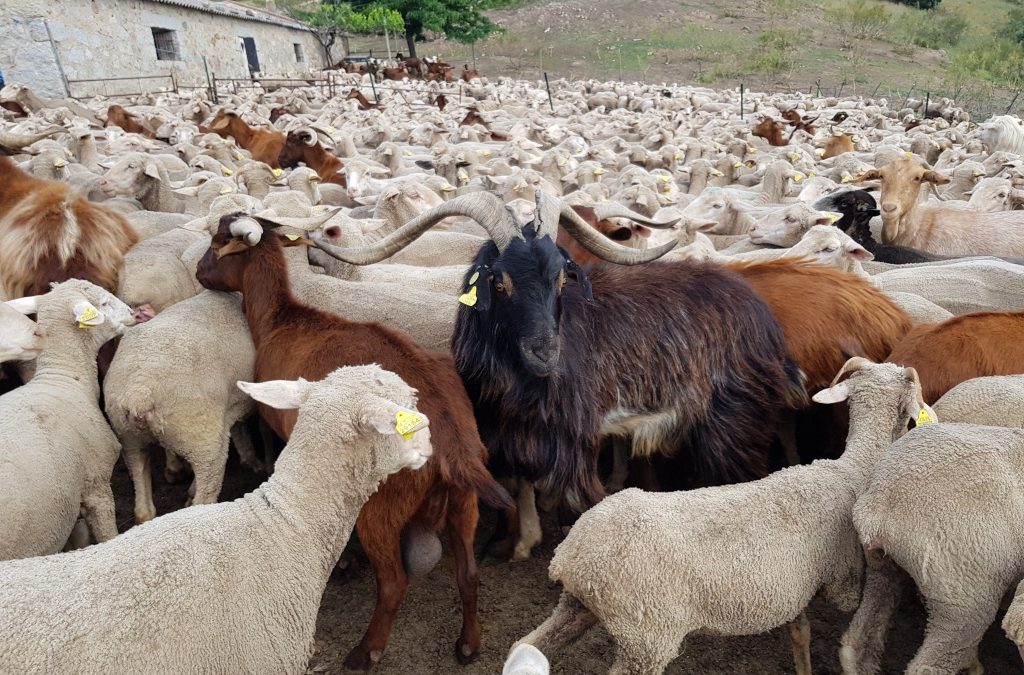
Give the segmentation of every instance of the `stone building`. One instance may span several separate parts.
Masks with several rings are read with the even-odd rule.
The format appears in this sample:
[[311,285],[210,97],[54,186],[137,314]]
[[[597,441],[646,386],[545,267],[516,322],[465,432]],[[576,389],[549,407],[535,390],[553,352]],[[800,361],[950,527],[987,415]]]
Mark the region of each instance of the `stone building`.
[[281,14],[261,10],[229,0],[1,0],[0,5],[0,68],[8,83],[24,83],[43,96],[114,94],[169,88],[170,78],[144,81],[84,82],[80,80],[145,76],[173,76],[180,86],[206,86],[208,70],[218,78],[247,78],[254,72],[273,77],[297,76],[326,65],[326,54],[318,41],[303,24]]

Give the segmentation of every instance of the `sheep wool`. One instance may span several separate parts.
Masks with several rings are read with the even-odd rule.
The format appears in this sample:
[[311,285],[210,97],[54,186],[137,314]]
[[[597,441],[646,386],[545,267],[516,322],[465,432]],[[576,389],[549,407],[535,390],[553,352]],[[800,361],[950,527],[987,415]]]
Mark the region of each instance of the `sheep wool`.
[[[300,410],[297,424],[271,478],[257,489],[236,501],[182,509],[135,528],[109,542],[69,553],[0,564],[0,663],[5,672],[30,673],[74,672],[115,673],[304,673],[312,648],[317,613],[326,582],[347,541],[362,506],[386,476],[403,468],[420,469],[431,453],[426,417],[414,410],[415,392],[395,375],[374,365],[337,370],[318,383],[283,381],[240,385],[264,404]],[[398,427],[399,412],[413,417],[414,425]]]

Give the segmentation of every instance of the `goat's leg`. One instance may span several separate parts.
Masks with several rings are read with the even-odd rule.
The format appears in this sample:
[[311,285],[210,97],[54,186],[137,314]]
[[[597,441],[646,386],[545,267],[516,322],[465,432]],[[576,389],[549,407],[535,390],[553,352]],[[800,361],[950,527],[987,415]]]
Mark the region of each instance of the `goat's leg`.
[[513,561],[524,561],[529,559],[532,549],[542,541],[542,533],[537,510],[535,489],[533,483],[525,479],[519,479],[519,489],[517,497],[517,503],[519,518],[519,535],[516,542],[512,558]]
[[474,546],[475,533],[479,517],[477,496],[475,492],[450,490],[449,497],[447,519],[448,534],[455,558],[456,579],[462,604],[463,623],[460,636],[455,646],[455,655],[459,663],[465,665],[475,660],[479,654],[481,638],[481,631],[477,608],[478,600],[479,578]]
[[252,438],[244,419],[231,427],[230,434],[231,441],[233,444],[242,464],[248,467],[253,471],[259,473],[264,472],[264,467],[262,462],[257,458]]
[[797,618],[787,624],[787,629],[792,645],[796,675],[811,675],[810,640],[811,636],[810,625],[805,613],[801,612]]
[[612,470],[607,482],[606,488],[608,493],[612,493],[620,491],[624,488],[626,480],[628,476],[628,463],[631,444],[630,439],[618,436],[611,437],[612,461]]
[[391,527],[384,519],[373,522],[365,516],[366,510],[365,506],[357,522],[357,532],[363,548],[373,567],[376,579],[377,597],[375,608],[368,627],[360,643],[351,650],[344,661],[344,667],[350,670],[368,671],[381,658],[400,606],[404,600],[408,589],[408,580],[401,558],[401,527]]
[[841,638],[840,661],[844,675],[874,675],[880,671],[885,642],[892,618],[902,597],[909,575],[878,549],[869,549],[864,552],[868,566],[861,601],[847,629]]
[[122,434],[121,438],[123,458],[132,480],[135,496],[134,516],[137,525],[150,520],[157,516],[152,494],[152,483],[149,451],[143,438],[135,434]]
[[[519,538],[520,524],[517,510],[497,512],[496,528],[486,545],[486,555],[501,560],[506,561],[511,559],[516,543]],[[518,495],[517,487],[520,479],[514,478],[503,478],[498,481],[512,495]]]
[[923,643],[906,670],[906,675],[955,675],[961,670],[973,666],[980,640],[995,618],[1004,589],[992,587],[987,589],[963,589],[972,591],[955,598],[945,597],[939,598],[929,597],[924,589],[926,606],[928,611],[928,622]]
[[567,592],[563,591],[556,607],[548,619],[526,636],[513,645],[512,649],[522,643],[531,644],[550,658],[559,651],[577,640],[598,622],[598,618],[577,599]]

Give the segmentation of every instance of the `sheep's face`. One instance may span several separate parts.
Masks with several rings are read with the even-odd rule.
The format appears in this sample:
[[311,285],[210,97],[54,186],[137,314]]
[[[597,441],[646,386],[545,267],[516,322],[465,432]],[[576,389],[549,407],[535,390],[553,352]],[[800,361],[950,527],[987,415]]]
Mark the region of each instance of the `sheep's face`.
[[154,181],[160,181],[160,173],[155,159],[138,153],[131,153],[110,167],[99,184],[100,190],[109,196],[140,196],[146,192]]
[[899,223],[913,209],[919,198],[922,186],[926,183],[940,185],[950,183],[949,178],[927,168],[913,159],[908,158],[892,162],[879,169],[872,169],[861,176],[859,180],[881,179],[881,216],[884,224]]
[[798,242],[803,235],[815,225],[827,225],[839,220],[841,215],[828,212],[820,212],[801,203],[796,203],[790,206],[770,211],[757,220],[750,230],[749,235],[752,242],[777,246],[792,246]]
[[[837,376],[837,380],[847,373],[852,373],[849,378],[815,394],[812,399],[820,403],[836,403],[852,397],[855,403],[872,407],[884,406],[893,419],[892,437],[894,441],[906,433],[910,422],[920,424],[938,421],[933,410],[925,403],[918,374],[914,368],[887,363],[877,364],[860,357],[854,357],[845,364]],[[855,410],[851,410],[851,416],[859,413]]]

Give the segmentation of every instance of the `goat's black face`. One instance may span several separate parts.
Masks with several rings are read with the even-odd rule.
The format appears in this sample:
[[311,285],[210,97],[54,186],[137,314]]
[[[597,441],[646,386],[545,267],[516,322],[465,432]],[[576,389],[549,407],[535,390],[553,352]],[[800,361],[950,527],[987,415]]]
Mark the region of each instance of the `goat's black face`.
[[814,208],[842,213],[843,217],[836,225],[841,229],[847,230],[851,227],[856,226],[866,225],[871,218],[880,214],[876,200],[865,190],[857,189],[834,193],[825,197],[814,204]]
[[[561,349],[560,338],[561,298],[564,287],[569,280],[577,280],[585,297],[592,297],[587,276],[549,236],[538,236],[532,226],[526,226],[523,239],[516,239],[499,255],[494,246],[488,247],[478,257],[478,265],[467,274],[466,283],[476,310],[489,313],[495,329],[507,348],[517,350],[527,371],[537,377],[549,377],[557,368]],[[480,259],[490,250],[489,262]]]

